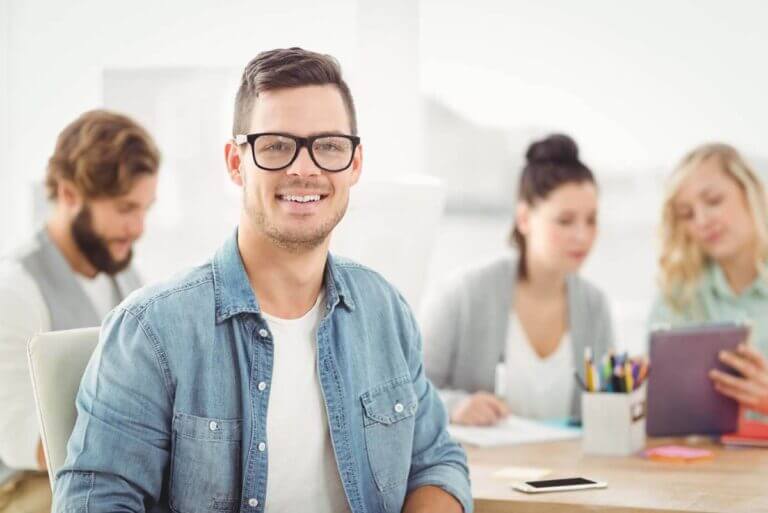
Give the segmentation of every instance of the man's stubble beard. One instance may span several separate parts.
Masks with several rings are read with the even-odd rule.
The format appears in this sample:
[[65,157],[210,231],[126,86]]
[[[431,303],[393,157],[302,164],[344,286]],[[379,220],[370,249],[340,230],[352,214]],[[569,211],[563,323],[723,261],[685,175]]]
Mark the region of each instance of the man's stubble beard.
[[278,247],[293,253],[302,253],[315,249],[324,243],[344,216],[348,207],[349,197],[332,215],[328,220],[322,222],[319,226],[308,233],[287,233],[269,220],[263,211],[258,211],[254,205],[249,202],[249,196],[247,186],[244,192],[243,204],[247,215],[253,224],[256,231],[262,233]]

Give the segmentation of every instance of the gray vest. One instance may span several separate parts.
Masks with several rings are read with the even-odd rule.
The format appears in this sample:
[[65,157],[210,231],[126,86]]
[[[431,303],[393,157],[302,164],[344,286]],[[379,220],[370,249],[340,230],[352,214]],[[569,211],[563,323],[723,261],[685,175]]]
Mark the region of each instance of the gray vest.
[[[36,233],[35,244],[17,257],[22,265],[35,281],[43,297],[49,311],[52,331],[99,326],[101,321],[94,306],[78,282],[76,275],[56,245],[51,241],[45,228]],[[141,286],[138,276],[131,266],[128,269],[113,277],[113,281],[121,301],[134,290]]]
[[[14,256],[35,281],[48,308],[51,323],[49,328],[53,331],[99,326],[102,321],[93,305],[78,281],[75,273],[58,248],[50,239],[46,229],[42,228],[35,236],[33,242]],[[113,278],[120,301],[140,286],[140,281],[133,267],[127,269]],[[7,468],[0,460],[0,486],[17,474],[14,470]]]

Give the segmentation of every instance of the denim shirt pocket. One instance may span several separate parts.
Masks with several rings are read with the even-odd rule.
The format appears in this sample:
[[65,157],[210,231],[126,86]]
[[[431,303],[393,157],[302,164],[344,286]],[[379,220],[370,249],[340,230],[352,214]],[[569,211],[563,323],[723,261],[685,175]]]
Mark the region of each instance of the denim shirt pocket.
[[370,466],[376,485],[381,493],[397,487],[404,493],[410,471],[415,420],[415,416],[418,406],[418,400],[413,388],[409,374],[386,381],[362,394],[361,399],[364,412],[365,443]]
[[173,440],[170,477],[170,506],[173,511],[179,513],[205,513],[238,511],[240,503],[242,421],[238,419],[225,419],[202,417],[176,412],[173,419]]

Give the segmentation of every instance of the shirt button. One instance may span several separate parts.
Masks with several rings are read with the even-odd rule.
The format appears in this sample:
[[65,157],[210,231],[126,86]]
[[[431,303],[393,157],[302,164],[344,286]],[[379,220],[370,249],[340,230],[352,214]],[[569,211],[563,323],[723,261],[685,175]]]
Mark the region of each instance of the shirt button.
[[215,431],[217,430],[219,426],[217,422],[213,421],[212,420],[209,424],[209,428],[211,431]]
[[258,334],[263,338],[267,338],[268,334],[269,334],[267,330],[263,328],[260,328]]
[[258,449],[260,452],[264,452],[266,448],[266,444],[263,442],[262,442],[258,444]]
[[400,413],[403,412],[404,408],[404,406],[400,403],[396,403],[394,407],[394,409],[396,413]]
[[263,391],[265,390],[267,386],[265,382],[260,382],[258,385],[258,389],[259,391]]
[[258,506],[259,502],[256,498],[250,498],[248,501],[248,505],[253,508],[255,508]]

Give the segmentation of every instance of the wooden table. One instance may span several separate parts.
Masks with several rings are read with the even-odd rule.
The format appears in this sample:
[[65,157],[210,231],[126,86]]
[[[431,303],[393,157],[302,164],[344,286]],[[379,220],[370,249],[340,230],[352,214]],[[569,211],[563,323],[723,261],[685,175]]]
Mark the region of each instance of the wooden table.
[[[714,459],[690,463],[672,463],[647,460],[638,456],[618,457],[583,455],[579,440],[567,441],[483,449],[466,447],[470,468],[476,513],[522,513],[645,512],[662,513],[681,512],[768,513],[768,449],[748,448],[726,448],[704,439],[695,446],[713,451]],[[511,489],[510,481],[493,477],[493,473],[506,466],[543,467],[553,471],[543,479],[578,476],[608,482],[608,488],[591,490],[537,494],[525,494]],[[691,444],[679,439],[656,439],[649,441],[648,447],[669,444]]]

